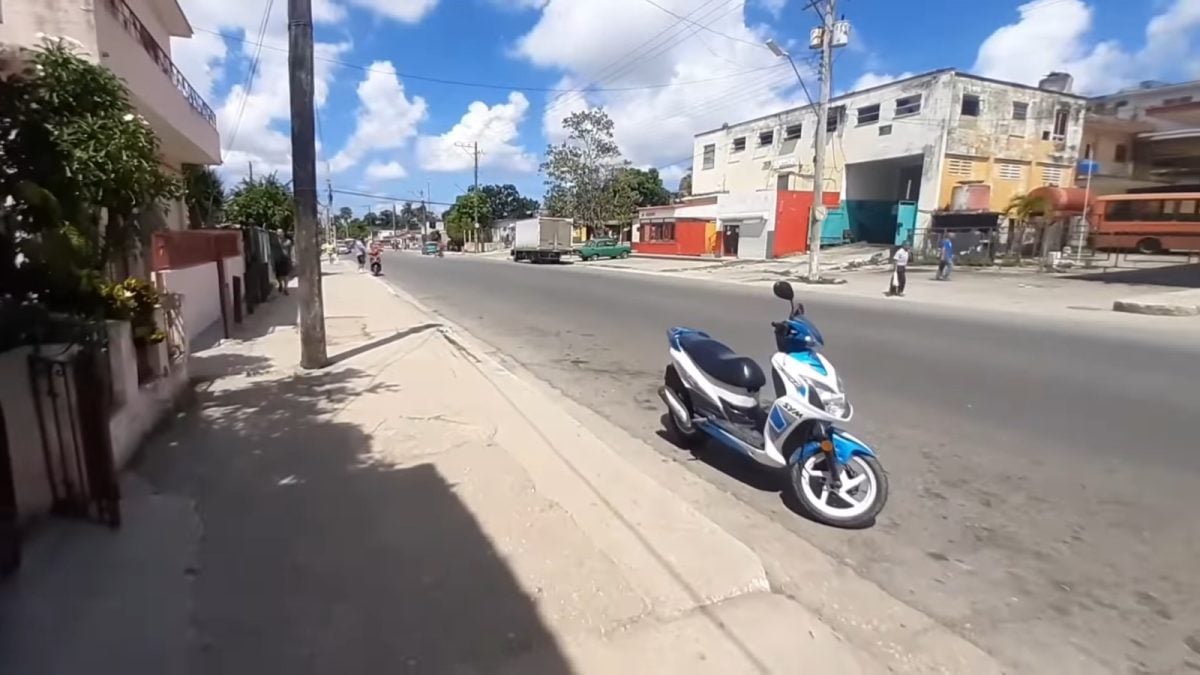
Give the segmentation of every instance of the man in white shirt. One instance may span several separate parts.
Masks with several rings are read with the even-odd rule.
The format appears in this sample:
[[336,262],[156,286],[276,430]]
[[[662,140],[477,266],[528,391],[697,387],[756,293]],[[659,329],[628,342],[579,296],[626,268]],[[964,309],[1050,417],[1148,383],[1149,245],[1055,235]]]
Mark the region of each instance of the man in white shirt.
[[367,253],[365,245],[361,239],[355,239],[353,246],[353,253],[356,258],[358,266],[358,271],[363,271],[366,263],[366,253]]
[[907,242],[898,248],[893,255],[894,268],[888,292],[888,296],[903,296],[906,284],[906,268],[910,257]]

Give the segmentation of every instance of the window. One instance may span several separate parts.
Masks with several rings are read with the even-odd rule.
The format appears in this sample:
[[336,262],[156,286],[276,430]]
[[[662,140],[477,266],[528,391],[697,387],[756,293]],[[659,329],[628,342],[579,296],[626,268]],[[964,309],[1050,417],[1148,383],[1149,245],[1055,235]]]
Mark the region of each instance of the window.
[[1061,167],[1051,166],[1045,166],[1041,168],[1042,180],[1042,185],[1057,186],[1061,186],[1063,178],[1063,171]]
[[895,117],[917,114],[921,109],[922,96],[919,94],[898,98],[895,102]]
[[1105,219],[1110,222],[1127,222],[1163,220],[1164,204],[1162,200],[1123,200],[1108,202],[1105,212]]
[[1181,97],[1176,97],[1164,99],[1162,105],[1166,106],[1184,104],[1189,103],[1193,101],[1193,96],[1179,96]]
[[784,141],[799,139],[802,134],[802,124],[794,124],[792,125],[788,125],[785,129]]
[[641,241],[646,242],[671,242],[675,240],[674,221],[661,221],[657,222],[642,223],[641,228]]
[[790,184],[791,174],[780,174],[777,178],[777,190],[790,190]]
[[1014,120],[1023,121],[1028,119],[1028,114],[1029,104],[1025,102],[1012,102],[1012,119]]
[[971,159],[955,158],[947,158],[947,173],[951,176],[969,178],[973,177],[974,173],[974,163]]
[[1126,144],[1117,144],[1114,148],[1113,161],[1123,163],[1128,161],[1128,150]]
[[759,133],[758,138],[758,144],[760,147],[765,146],[769,146],[773,143],[774,135],[774,130]]
[[828,132],[835,132],[839,128],[840,122],[844,115],[845,111],[845,106],[838,106],[829,109],[827,113],[826,128]]
[[715,164],[715,156],[716,148],[715,144],[707,144],[703,148],[702,170],[714,169]]
[[738,137],[733,140],[732,147],[732,152],[743,152],[746,148],[746,137]]
[[1092,144],[1090,143],[1085,144],[1084,159],[1092,159]]
[[1058,108],[1055,112],[1053,132],[1052,136],[1054,140],[1060,140],[1065,139],[1069,117],[1069,111],[1065,108]]
[[886,125],[881,125],[878,130],[878,135],[883,136],[891,135],[892,131],[892,124]]
[[962,116],[977,117],[980,115],[981,103],[979,96],[969,94],[965,94],[962,99],[960,113]]
[[857,124],[860,126],[875,123],[879,121],[881,107],[878,103],[873,105],[865,106],[857,108]]
[[1018,181],[1022,179],[1024,171],[1021,164],[1013,162],[997,162],[996,164],[998,177],[1003,180],[1014,181]]

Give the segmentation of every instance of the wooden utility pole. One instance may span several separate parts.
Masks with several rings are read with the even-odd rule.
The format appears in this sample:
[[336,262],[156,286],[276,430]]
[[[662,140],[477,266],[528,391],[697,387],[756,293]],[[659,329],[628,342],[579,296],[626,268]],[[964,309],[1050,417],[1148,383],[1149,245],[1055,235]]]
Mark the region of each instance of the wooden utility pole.
[[820,95],[817,110],[817,123],[815,139],[813,195],[813,216],[811,220],[809,250],[808,280],[812,282],[818,281],[820,276],[820,256],[822,228],[826,211],[823,201],[823,185],[825,174],[825,159],[828,134],[828,118],[832,81],[832,58],[836,4],[836,0],[825,0],[822,16],[823,24],[821,35],[821,82]]
[[292,139],[293,187],[296,210],[295,237],[295,251],[299,284],[299,323],[301,342],[301,368],[318,369],[327,365],[327,357],[320,266],[320,250],[318,230],[315,132],[313,34],[311,0],[288,0],[289,34],[289,75]]

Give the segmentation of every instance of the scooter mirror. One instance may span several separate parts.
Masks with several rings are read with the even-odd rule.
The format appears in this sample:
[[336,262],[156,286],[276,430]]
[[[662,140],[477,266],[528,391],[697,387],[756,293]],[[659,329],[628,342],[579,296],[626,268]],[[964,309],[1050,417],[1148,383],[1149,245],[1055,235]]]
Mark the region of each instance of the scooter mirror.
[[794,298],[794,292],[790,283],[786,281],[778,281],[774,284],[773,289],[774,295],[779,298],[791,302]]

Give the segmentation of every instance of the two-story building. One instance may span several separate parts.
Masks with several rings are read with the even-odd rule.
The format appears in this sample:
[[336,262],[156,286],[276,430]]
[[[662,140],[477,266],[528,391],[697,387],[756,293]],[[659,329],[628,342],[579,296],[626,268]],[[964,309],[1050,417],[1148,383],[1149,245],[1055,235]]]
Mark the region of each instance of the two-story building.
[[[162,166],[169,172],[179,174],[186,164],[212,165],[221,163],[220,144],[214,112],[189,83],[171,59],[170,37],[192,37],[192,28],[176,0],[0,0],[0,43],[32,47],[40,46],[40,35],[71,38],[82,45],[80,55],[106,67],[123,80],[138,111],[148,122],[160,141]],[[181,201],[166,205],[161,215],[170,229],[186,229],[188,212]]]
[[[936,213],[964,206],[955,202],[959,186],[972,187],[971,208],[1001,214],[1013,196],[1044,185],[1071,185],[1080,149],[1086,98],[1069,93],[1070,76],[1052,73],[1037,87],[993,80],[949,69],[938,70],[833,98],[824,123],[828,132],[822,188],[838,196],[851,239],[881,243],[920,240]],[[808,223],[780,220],[779,194],[811,191],[814,185],[814,151],[817,121],[815,106],[805,106],[700,133],[694,138],[693,195],[718,195],[717,226],[729,230],[723,203],[737,204],[742,211],[757,198],[764,208],[752,227],[739,228],[739,256],[774,257],[774,241],[797,238],[792,229],[807,231]],[[747,213],[738,213],[741,224],[747,222]]]
[[1144,82],[1135,87],[1090,99],[1084,127],[1082,156],[1095,162],[1091,189],[1094,194],[1120,193],[1130,189],[1152,189],[1182,184],[1193,185],[1200,184],[1200,80],[1177,84]]

